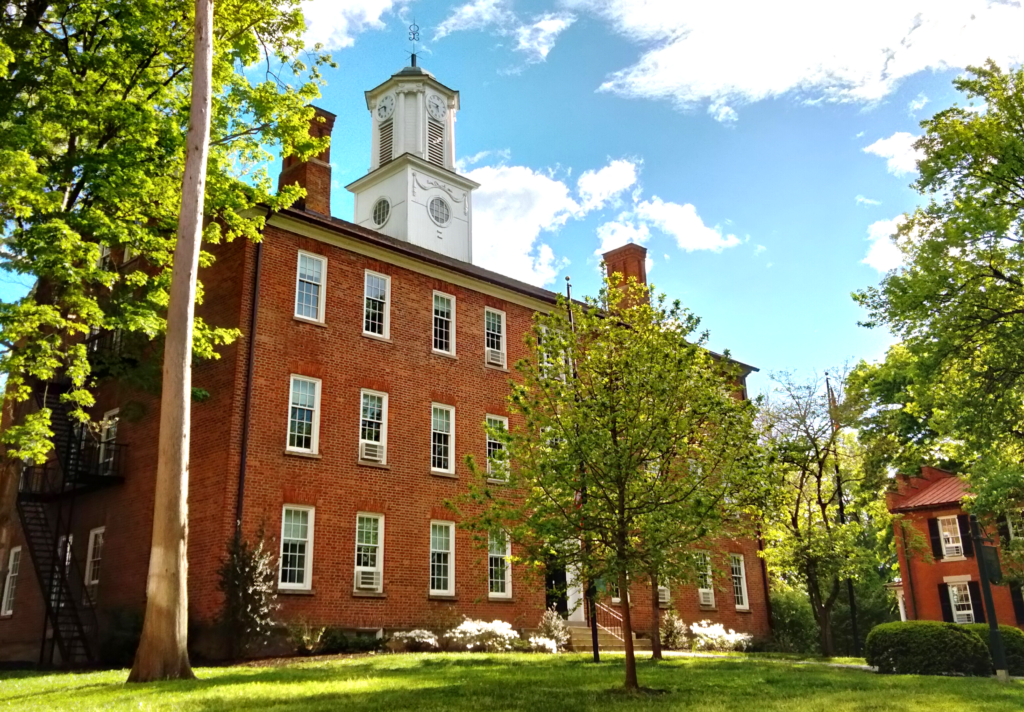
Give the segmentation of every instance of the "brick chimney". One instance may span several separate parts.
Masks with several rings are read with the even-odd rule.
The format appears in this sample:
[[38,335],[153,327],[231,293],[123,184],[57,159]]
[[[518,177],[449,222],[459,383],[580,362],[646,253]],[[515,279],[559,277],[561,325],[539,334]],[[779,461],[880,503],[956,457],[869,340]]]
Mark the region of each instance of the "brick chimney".
[[634,243],[627,244],[604,253],[603,258],[608,276],[617,273],[622,274],[623,284],[632,276],[639,284],[647,285],[646,266],[646,257],[647,251],[645,247]]
[[[293,206],[329,217],[331,213],[330,208],[331,177],[330,156],[330,146],[322,152],[306,161],[301,161],[294,155],[285,158],[279,180],[278,190],[287,185],[296,184],[306,189],[308,196],[297,201]],[[310,135],[317,138],[331,135],[336,115],[314,106],[315,114],[310,124]]]

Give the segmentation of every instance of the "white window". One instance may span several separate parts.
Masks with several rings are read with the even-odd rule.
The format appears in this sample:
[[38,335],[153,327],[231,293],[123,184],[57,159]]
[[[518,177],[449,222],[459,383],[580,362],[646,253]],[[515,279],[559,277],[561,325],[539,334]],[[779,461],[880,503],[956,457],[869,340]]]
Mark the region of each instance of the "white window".
[[432,407],[431,422],[431,471],[450,474],[454,473],[454,424],[455,412],[453,407],[434,403]]
[[671,588],[667,585],[659,585],[658,590],[658,599],[659,605],[665,606],[670,604],[671,600]]
[[361,393],[361,405],[359,447],[359,460],[386,464],[387,440],[387,416],[388,394],[364,389]]
[[963,557],[963,548],[957,516],[940,517],[939,522],[944,558],[953,557]]
[[506,362],[505,314],[501,311],[489,308],[485,308],[485,362],[489,365],[504,367]]
[[316,454],[318,450],[319,408],[321,385],[321,380],[294,375],[291,379],[287,450],[297,452]]
[[486,424],[489,429],[486,436],[487,473],[492,479],[503,480],[508,479],[509,465],[506,456],[503,443],[492,436],[490,430],[508,431],[508,418],[503,416],[488,415],[485,416]]
[[948,585],[951,606],[955,623],[974,623],[974,616],[972,603],[968,583],[953,583]]
[[488,533],[488,572],[489,596],[493,598],[511,598],[511,567],[509,562],[510,552],[510,541],[506,532]]
[[749,605],[745,572],[744,559],[743,555],[737,554],[731,554],[730,559],[732,580],[735,605],[738,610],[745,610],[749,609]]
[[1007,515],[1007,522],[1010,541],[1019,538],[1024,538],[1024,510],[1017,510]]
[[390,277],[366,269],[364,287],[364,316],[363,333],[389,339]]
[[10,552],[3,591],[2,602],[0,606],[0,615],[12,615],[20,567],[21,551],[21,547],[13,547]]
[[382,197],[375,202],[372,212],[372,218],[376,227],[383,227],[390,217],[391,207],[388,199]]
[[321,323],[324,323],[324,309],[326,270],[327,262],[325,258],[299,250],[298,255],[295,316],[302,319],[306,319]]
[[105,531],[105,527],[100,527],[91,530],[89,534],[85,575],[85,582],[87,591],[91,600],[95,603],[97,590],[100,579],[101,565]]
[[373,591],[378,592],[382,590],[383,552],[382,546],[384,529],[384,519],[383,515],[358,513],[356,522],[355,587],[356,591]]
[[435,352],[453,355],[455,354],[455,297],[441,292],[433,291],[433,300],[432,347]]
[[713,586],[713,579],[710,556],[704,552],[698,553],[698,591],[699,605],[703,607],[714,607],[715,603],[715,594]]
[[451,210],[449,204],[442,198],[436,197],[431,199],[428,205],[428,211],[431,218],[438,226],[443,227],[447,225],[451,217]]
[[454,522],[432,521],[430,525],[430,569],[429,590],[430,594],[441,595],[454,595]]
[[117,429],[119,417],[119,408],[105,412],[101,425],[99,459],[99,475],[110,475],[115,473],[116,462],[115,461],[116,451]]
[[279,589],[306,590],[311,589],[311,581],[313,545],[314,507],[285,505],[283,509],[282,520]]

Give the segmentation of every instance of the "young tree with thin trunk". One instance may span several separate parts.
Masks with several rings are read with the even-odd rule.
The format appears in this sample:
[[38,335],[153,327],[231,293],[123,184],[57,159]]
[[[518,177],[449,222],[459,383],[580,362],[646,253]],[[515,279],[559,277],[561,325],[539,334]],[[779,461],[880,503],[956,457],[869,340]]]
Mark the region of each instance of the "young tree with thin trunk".
[[462,523],[477,532],[503,530],[511,535],[516,560],[538,568],[554,563],[575,572],[578,580],[617,581],[620,596],[627,690],[638,690],[628,589],[631,580],[643,586],[649,571],[648,543],[664,544],[661,563],[668,572],[686,569],[693,558],[687,548],[706,538],[715,537],[732,524],[739,492],[758,479],[760,460],[752,426],[753,406],[735,397],[738,369],[731,361],[713,357],[704,346],[706,335],[697,333],[698,320],[677,303],[667,304],[663,295],[652,302],[645,287],[633,281],[626,285],[615,275],[595,299],[582,305],[561,300],[553,314],[537,316],[528,358],[516,365],[521,380],[513,383],[509,410],[522,416],[516,428],[490,431],[506,445],[499,456],[508,459],[508,481],[497,485],[483,473],[467,499],[474,505]]

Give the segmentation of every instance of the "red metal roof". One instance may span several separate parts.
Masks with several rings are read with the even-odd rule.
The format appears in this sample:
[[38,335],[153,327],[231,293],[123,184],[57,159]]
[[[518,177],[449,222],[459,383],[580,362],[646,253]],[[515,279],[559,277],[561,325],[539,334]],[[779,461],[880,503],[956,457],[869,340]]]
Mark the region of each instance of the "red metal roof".
[[959,504],[962,498],[968,493],[965,482],[959,477],[945,477],[931,483],[906,500],[892,511],[900,511],[952,504]]

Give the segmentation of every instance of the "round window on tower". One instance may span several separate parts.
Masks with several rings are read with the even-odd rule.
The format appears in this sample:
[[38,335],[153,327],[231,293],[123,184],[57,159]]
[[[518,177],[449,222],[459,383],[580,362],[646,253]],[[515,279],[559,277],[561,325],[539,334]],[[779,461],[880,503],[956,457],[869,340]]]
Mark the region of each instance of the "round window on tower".
[[428,203],[428,211],[432,220],[438,225],[443,227],[450,221],[451,215],[451,210],[447,202],[442,197],[435,197]]
[[372,212],[372,217],[374,224],[378,227],[382,227],[388,221],[390,214],[390,204],[387,198],[380,198],[374,205]]

